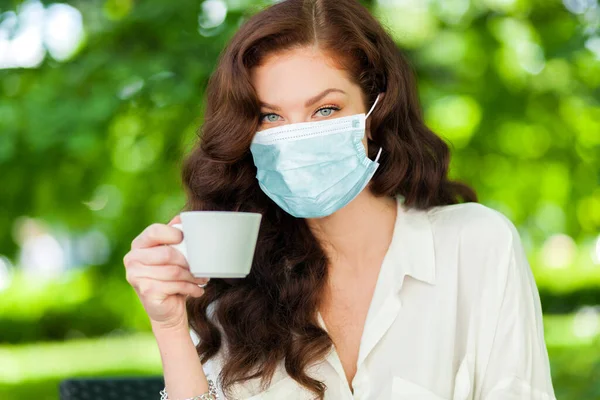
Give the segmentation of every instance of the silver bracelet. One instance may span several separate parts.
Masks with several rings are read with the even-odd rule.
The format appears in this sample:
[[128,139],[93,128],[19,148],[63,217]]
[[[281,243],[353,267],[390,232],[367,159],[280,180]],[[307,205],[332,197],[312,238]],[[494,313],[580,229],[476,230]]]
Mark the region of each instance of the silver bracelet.
[[[208,383],[208,392],[201,395],[190,398],[184,399],[182,400],[215,400],[219,399],[219,395],[218,395],[216,387],[214,383],[211,379],[207,379]],[[170,400],[165,387],[164,389],[159,392],[161,396],[160,400]]]

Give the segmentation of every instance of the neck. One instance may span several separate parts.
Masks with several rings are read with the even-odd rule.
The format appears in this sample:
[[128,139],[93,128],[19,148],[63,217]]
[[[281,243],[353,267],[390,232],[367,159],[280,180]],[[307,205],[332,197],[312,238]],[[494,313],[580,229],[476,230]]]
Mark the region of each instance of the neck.
[[352,269],[358,269],[369,264],[364,261],[386,252],[392,236],[396,218],[397,206],[395,198],[385,196],[380,198],[372,194],[370,190],[366,189],[361,192],[352,202],[328,217],[307,220],[310,228],[321,243],[334,269],[338,265],[343,265]]

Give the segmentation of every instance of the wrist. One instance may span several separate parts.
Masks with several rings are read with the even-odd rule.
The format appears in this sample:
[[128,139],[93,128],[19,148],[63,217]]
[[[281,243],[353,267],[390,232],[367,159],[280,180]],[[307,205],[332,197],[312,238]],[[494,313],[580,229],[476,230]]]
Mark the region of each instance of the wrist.
[[163,322],[151,321],[151,326],[152,330],[155,334],[176,334],[184,332],[185,334],[189,335],[189,326],[187,320],[183,321],[175,322]]
[[164,363],[166,358],[177,355],[177,359],[181,354],[196,354],[194,343],[188,327],[186,326],[164,326],[159,324],[153,326],[152,331]]

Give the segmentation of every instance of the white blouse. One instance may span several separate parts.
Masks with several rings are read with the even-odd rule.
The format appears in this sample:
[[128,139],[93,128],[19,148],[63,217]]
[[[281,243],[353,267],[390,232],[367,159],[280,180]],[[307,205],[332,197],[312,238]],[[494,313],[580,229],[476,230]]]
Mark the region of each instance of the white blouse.
[[[360,343],[356,374],[352,382],[353,394],[350,390],[341,362],[333,345],[326,358],[308,369],[309,374],[327,385],[325,400],[398,400],[402,399],[429,400],[555,400],[547,351],[545,344],[539,294],[518,234],[514,226],[505,216],[483,205],[472,203],[436,207],[426,211],[405,207],[399,196],[397,218],[391,243],[381,267]],[[315,396],[287,375],[281,361],[268,389],[261,392],[258,378],[247,381],[234,387],[235,398],[250,400],[310,400]],[[221,363],[218,355],[203,365],[206,376],[216,382]],[[327,329],[319,313],[319,324]]]

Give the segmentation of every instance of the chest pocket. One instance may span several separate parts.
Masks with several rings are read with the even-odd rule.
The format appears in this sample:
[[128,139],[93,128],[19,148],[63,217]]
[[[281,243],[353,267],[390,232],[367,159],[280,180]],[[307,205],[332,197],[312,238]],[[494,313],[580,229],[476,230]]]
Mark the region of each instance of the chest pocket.
[[448,400],[435,394],[428,389],[408,380],[396,376],[393,377],[392,390],[392,400]]
[[[402,400],[406,399],[425,400],[450,400],[445,398],[433,393],[428,389],[405,379],[397,376],[393,378],[392,395],[392,400]],[[452,400],[473,400],[472,387],[472,362],[470,357],[466,356],[461,363],[455,376]]]

